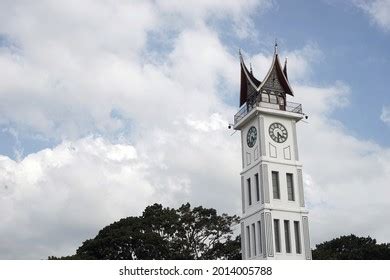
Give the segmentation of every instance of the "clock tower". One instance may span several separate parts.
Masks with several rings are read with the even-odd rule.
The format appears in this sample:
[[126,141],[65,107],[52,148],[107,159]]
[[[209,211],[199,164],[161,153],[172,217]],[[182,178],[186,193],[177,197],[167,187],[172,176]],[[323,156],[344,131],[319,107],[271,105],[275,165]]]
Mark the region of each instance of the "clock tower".
[[304,116],[301,104],[286,101],[288,96],[293,96],[293,92],[287,77],[287,60],[283,68],[280,63],[276,45],[271,67],[262,82],[254,77],[252,70],[248,71],[240,52],[241,77],[240,100],[240,109],[234,117],[234,130],[241,130],[242,161],[241,182],[242,207],[241,230],[242,259],[311,259],[311,254],[308,219],[308,212],[305,208],[302,173],[302,166],[299,160],[296,125]]

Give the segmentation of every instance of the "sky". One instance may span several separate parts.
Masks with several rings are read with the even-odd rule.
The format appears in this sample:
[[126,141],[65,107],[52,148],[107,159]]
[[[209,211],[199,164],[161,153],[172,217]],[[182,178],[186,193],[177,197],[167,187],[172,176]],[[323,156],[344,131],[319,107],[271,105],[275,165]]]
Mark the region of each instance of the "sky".
[[60,256],[73,254],[83,241],[94,237],[101,228],[123,217],[141,214],[146,206],[156,202],[173,208],[188,201],[192,204],[215,208],[220,212],[241,215],[240,181],[241,159],[240,136],[227,128],[238,110],[240,73],[238,50],[242,51],[245,61],[252,64],[254,75],[262,81],[270,65],[277,38],[280,58],[288,57],[288,75],[295,94],[289,101],[301,103],[309,119],[297,125],[301,161],[304,166],[304,185],[307,207],[310,212],[310,232],[312,245],[346,234],[370,236],[381,242],[390,242],[390,187],[390,94],[387,86],[390,57],[390,0],[328,0],[250,0],[144,1],[118,0],[53,1],[1,0],[0,8],[0,259],[45,259],[50,255]]

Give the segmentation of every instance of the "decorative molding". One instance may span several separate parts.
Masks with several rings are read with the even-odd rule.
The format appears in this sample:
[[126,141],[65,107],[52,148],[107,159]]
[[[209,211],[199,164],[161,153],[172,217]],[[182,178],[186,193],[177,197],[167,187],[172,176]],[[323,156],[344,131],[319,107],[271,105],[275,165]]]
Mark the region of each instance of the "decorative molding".
[[247,165],[250,165],[251,163],[251,154],[247,152],[246,155],[247,161]]
[[259,158],[259,148],[258,147],[260,146],[256,145],[256,147],[254,151],[254,161],[258,160]]
[[264,226],[266,227],[267,253],[269,257],[273,257],[274,255],[272,230],[272,218],[271,213],[267,212],[265,214],[266,225]]
[[262,165],[259,165],[258,168],[259,180],[260,196],[260,202],[263,206],[264,204],[264,189],[263,178],[262,169]]
[[246,252],[245,235],[245,229],[244,224],[245,223],[241,222],[241,249],[242,259],[245,260],[246,258]]
[[264,121],[264,117],[262,116],[259,117],[260,135],[260,150],[261,156],[266,156],[265,139]]
[[250,212],[246,211],[247,215],[243,215],[241,216],[241,220],[244,220],[254,216],[263,211],[278,211],[290,214],[298,214],[302,216],[303,215],[308,215],[309,213],[310,212],[306,210],[304,211],[299,211],[288,209],[289,210],[280,207],[270,206],[266,207],[262,206]]
[[269,185],[268,174],[268,165],[266,164],[264,164],[260,167],[262,167],[262,177],[261,175],[262,182],[264,201],[263,203],[270,203]]
[[[259,158],[262,154],[262,152],[263,132],[261,129],[261,120],[262,116],[260,116],[257,118],[258,130],[258,135],[257,133],[259,142],[258,144],[259,150]],[[257,117],[257,114],[256,115]]]
[[284,159],[289,160],[291,160],[291,153],[290,146],[288,146],[284,148],[283,151],[284,155]]
[[261,242],[263,258],[265,259],[267,255],[266,241],[265,230],[265,222],[264,213],[261,213],[261,235],[262,239]]
[[[260,164],[277,164],[281,166],[285,166],[298,168],[302,168],[302,164],[296,164],[296,161],[281,161],[276,159],[266,158],[268,159],[262,158],[260,158]],[[250,170],[256,167],[259,163],[248,166],[246,166],[240,173],[240,175],[244,174]]]
[[295,120],[293,120],[291,121],[292,129],[293,138],[294,150],[295,160],[299,160],[298,148],[297,137],[296,128],[296,124]]
[[304,243],[305,256],[307,260],[313,259],[312,258],[311,254],[310,241],[309,234],[308,217],[306,216],[302,216],[303,233]]
[[242,204],[242,213],[245,214],[245,191],[244,182],[244,178],[245,177],[241,176],[241,188]]
[[302,169],[297,169],[298,184],[299,196],[299,204],[301,207],[305,207],[304,196],[303,184],[303,180]]
[[242,167],[244,170],[245,166],[245,157],[244,148],[244,144],[243,137],[244,139],[244,134],[241,130],[241,139],[242,155]]
[[276,146],[275,146],[270,143],[269,144],[269,149],[270,157],[275,158],[277,158],[277,151]]

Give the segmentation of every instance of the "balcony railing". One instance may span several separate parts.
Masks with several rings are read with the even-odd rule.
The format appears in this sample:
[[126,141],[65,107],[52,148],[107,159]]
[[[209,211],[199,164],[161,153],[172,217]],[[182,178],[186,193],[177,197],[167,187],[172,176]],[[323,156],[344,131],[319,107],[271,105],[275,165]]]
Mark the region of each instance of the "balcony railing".
[[261,107],[270,109],[274,109],[284,111],[296,113],[301,114],[303,114],[302,109],[302,105],[298,103],[290,102],[286,102],[286,105],[280,105],[277,103],[258,101],[255,102],[251,104],[245,103],[235,115],[234,118],[234,125],[236,124],[242,119],[250,112],[256,107]]

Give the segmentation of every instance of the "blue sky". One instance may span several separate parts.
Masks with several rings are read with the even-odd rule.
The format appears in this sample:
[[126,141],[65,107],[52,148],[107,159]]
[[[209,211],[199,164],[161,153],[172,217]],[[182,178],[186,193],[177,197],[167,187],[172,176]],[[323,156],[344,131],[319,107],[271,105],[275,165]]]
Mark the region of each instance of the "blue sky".
[[388,182],[390,178],[390,99],[387,86],[390,38],[390,0],[377,0],[368,2],[357,0],[290,1],[262,0],[186,1],[185,7],[181,1],[68,1],[60,3],[49,1],[21,1],[0,4],[0,219],[0,241],[0,258],[43,258],[47,256],[72,254],[84,239],[93,237],[100,228],[120,218],[141,213],[145,206],[158,202],[174,207],[189,201],[194,205],[202,205],[233,214],[240,214],[240,146],[239,133],[232,135],[227,128],[238,108],[239,88],[239,67],[238,48],[242,49],[246,63],[253,65],[254,74],[261,80],[270,66],[276,37],[281,58],[288,56],[289,77],[296,96],[289,101],[301,102],[310,120],[298,125],[299,146],[304,170],[304,181],[307,204],[310,212],[310,231],[313,244],[344,234],[370,235],[382,242],[389,242],[390,226],[383,224],[390,210]]

